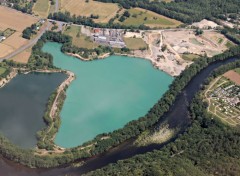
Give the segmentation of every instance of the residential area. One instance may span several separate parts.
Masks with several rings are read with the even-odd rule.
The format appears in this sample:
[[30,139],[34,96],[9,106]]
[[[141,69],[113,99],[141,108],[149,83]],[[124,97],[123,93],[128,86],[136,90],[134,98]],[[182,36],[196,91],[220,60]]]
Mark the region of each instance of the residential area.
[[208,110],[213,114],[229,124],[232,125],[237,126],[235,125],[240,125],[240,74],[235,71],[231,70],[215,80],[213,82],[210,86],[205,93],[205,96],[209,104]]

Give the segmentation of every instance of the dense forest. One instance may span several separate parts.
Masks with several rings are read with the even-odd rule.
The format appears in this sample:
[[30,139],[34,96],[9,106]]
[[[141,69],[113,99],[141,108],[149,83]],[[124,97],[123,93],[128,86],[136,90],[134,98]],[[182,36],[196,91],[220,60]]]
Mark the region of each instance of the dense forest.
[[[191,126],[173,142],[169,144],[160,150],[136,156],[126,160],[120,161],[116,164],[111,164],[103,168],[87,174],[88,176],[93,175],[103,176],[110,175],[143,175],[147,176],[149,175],[153,176],[170,175],[186,176],[224,175],[239,175],[240,171],[240,163],[239,159],[240,155],[240,129],[224,125],[221,121],[214,117],[205,110],[208,104],[203,101],[200,93],[195,96],[195,98],[189,107],[192,122]],[[217,69],[208,79],[205,86],[213,79],[229,70],[240,67],[240,60],[236,61],[236,62],[228,64]]]
[[168,3],[159,1],[143,0],[134,0],[136,1],[128,0],[98,0],[96,1],[105,2],[118,3],[124,8],[128,9],[134,7],[138,7],[153,11],[159,14],[165,15],[165,16],[176,19],[185,23],[189,24],[193,22],[199,21],[205,18],[213,17],[217,17],[220,15],[228,13],[237,13],[239,12],[240,2],[239,0],[200,0],[202,1],[196,0],[176,0],[172,2]]

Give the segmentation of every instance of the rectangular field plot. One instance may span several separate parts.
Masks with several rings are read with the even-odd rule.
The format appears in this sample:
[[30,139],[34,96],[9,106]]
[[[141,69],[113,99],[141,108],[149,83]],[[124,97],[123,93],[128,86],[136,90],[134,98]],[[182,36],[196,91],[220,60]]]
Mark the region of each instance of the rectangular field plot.
[[43,18],[45,18],[49,15],[48,14],[50,7],[50,1],[48,0],[36,0],[38,1],[34,4],[33,9],[34,14],[39,16]]
[[118,5],[114,3],[104,3],[91,0],[89,0],[87,3],[86,0],[61,0],[61,6],[60,10],[63,11],[67,11],[78,16],[85,16],[90,17],[92,13],[92,15],[97,15],[100,17],[94,21],[102,23],[107,23],[110,19],[110,18],[114,17],[119,9]]
[[25,14],[10,8],[0,6],[0,31],[4,32],[4,36],[7,38],[0,44],[0,57],[3,57],[9,54],[22,46],[27,43],[27,40],[22,38],[22,32],[25,28],[30,26],[38,21],[38,18],[36,18],[28,14]]
[[122,22],[119,21],[120,18],[116,19],[114,22],[129,26],[131,25],[136,26],[140,26],[138,25],[144,24],[151,27],[174,27],[178,26],[183,23],[178,21],[158,14],[154,12],[139,8],[133,8],[129,10],[128,10],[130,14],[131,15]]

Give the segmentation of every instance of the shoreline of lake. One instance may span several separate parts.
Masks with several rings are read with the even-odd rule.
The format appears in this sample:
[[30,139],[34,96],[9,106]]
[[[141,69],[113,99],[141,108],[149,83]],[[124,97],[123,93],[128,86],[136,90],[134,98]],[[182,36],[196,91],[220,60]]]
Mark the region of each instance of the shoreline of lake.
[[70,53],[64,53],[67,55],[75,57],[83,61],[89,62],[95,60],[100,60],[105,59],[111,56],[123,56],[133,58],[143,59],[151,62],[151,63],[153,67],[162,71],[173,77],[179,76],[174,72],[170,72],[169,69],[167,69],[163,67],[160,65],[155,64],[152,58],[144,57],[145,56],[140,57],[142,56],[137,56],[133,54],[127,54],[115,53],[112,55],[109,54],[111,53],[106,53],[102,55],[98,56],[98,58],[96,59],[88,59],[84,58],[78,54]]

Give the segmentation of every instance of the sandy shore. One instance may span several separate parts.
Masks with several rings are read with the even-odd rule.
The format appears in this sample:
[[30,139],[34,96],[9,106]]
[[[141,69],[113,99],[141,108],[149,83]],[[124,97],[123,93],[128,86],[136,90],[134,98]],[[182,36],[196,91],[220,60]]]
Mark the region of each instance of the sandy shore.
[[[180,67],[180,69],[177,65],[176,68],[173,66],[176,66],[171,63],[172,62],[166,63],[166,61],[159,61],[153,58],[144,52],[147,52],[145,51],[137,51],[132,54],[127,54],[115,53],[115,55],[122,56],[132,57],[137,58],[145,59],[151,61],[152,65],[156,68],[163,71],[172,76],[177,76],[185,69],[186,65],[184,67]],[[67,55],[75,57],[83,61],[91,61],[93,60],[89,59],[84,58],[77,54],[70,53],[66,53]],[[107,53],[97,57],[99,58],[97,59],[104,59],[110,56],[110,53]],[[179,69],[176,69],[177,68]]]
[[[68,53],[66,53],[67,55],[75,57],[83,61],[91,61],[94,59],[88,59],[84,58],[78,54]],[[98,56],[98,59],[102,59],[106,58],[110,56],[110,53],[106,53],[100,56]]]

